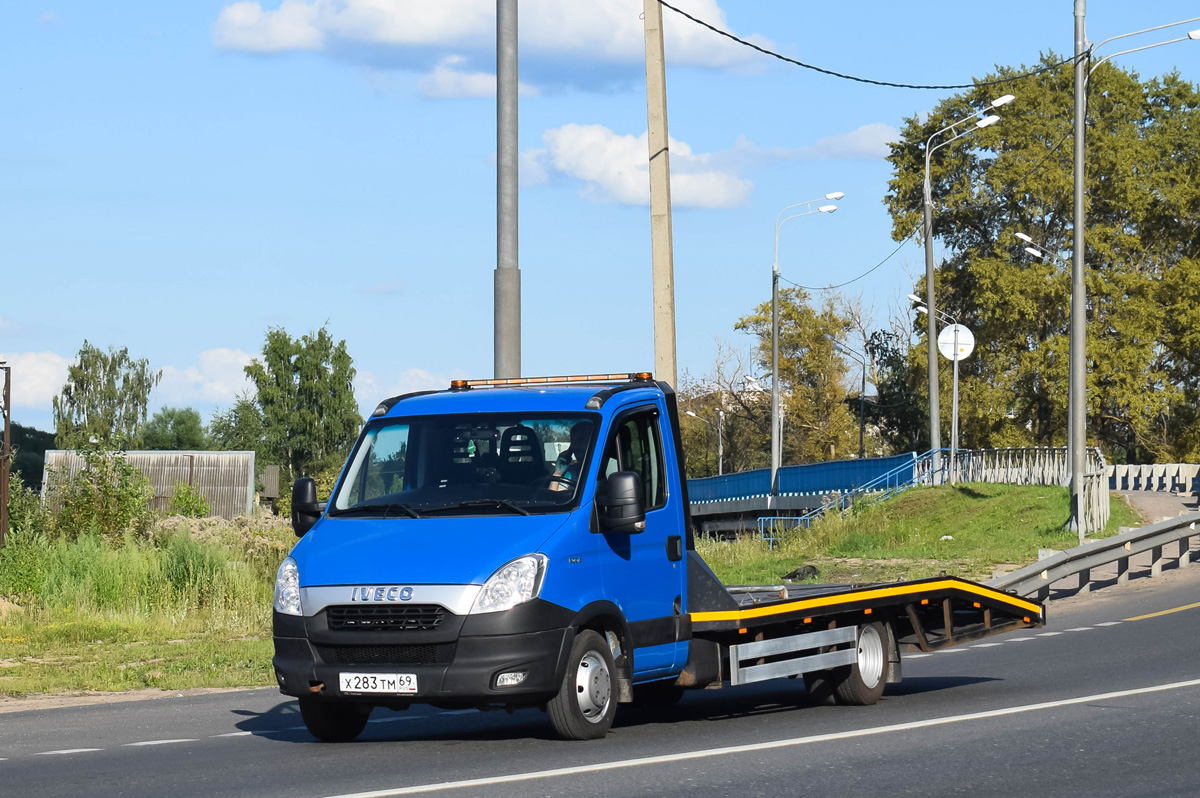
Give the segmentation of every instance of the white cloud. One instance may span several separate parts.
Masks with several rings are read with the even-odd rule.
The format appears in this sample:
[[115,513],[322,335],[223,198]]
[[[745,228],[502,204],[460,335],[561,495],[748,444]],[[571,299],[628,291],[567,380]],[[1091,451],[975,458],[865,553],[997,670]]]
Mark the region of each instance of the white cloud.
[[53,398],[58,396],[67,379],[68,368],[73,361],[54,352],[44,351],[9,354],[0,354],[0,360],[6,360],[11,368],[11,382],[12,402],[14,407],[31,408],[48,411]]
[[162,378],[156,389],[151,405],[162,403],[178,406],[199,403],[231,403],[242,393],[251,390],[251,385],[244,373],[244,367],[250,363],[252,356],[239,349],[217,348],[200,352],[197,364],[180,368],[170,365],[162,367]]
[[[641,136],[620,135],[601,125],[569,124],[549,131],[543,135],[546,148],[526,151],[526,162],[545,173],[553,171],[585,182],[581,195],[594,201],[636,205],[649,205],[648,137],[644,132]],[[726,208],[746,203],[753,188],[752,182],[739,177],[734,169],[717,167],[718,158],[708,153],[696,154],[686,142],[670,139],[672,177],[671,184],[672,202],[677,207]]]
[[449,387],[451,379],[465,379],[468,375],[462,371],[454,371],[438,375],[422,369],[408,369],[394,376],[390,380],[383,378],[371,371],[358,370],[355,380],[355,392],[362,414],[367,417],[382,400],[406,393],[425,390],[443,390]]
[[46,11],[37,17],[37,22],[42,25],[47,25],[49,26],[61,24],[62,18],[54,12],[50,11]]
[[[278,7],[266,10],[260,2],[235,2],[223,8],[213,26],[214,43],[224,49],[264,53],[297,50],[352,51],[355,47],[422,48],[437,58],[444,57],[446,49],[468,53],[482,63],[495,57],[495,0],[465,0],[428,2],[424,0],[284,0]],[[643,0],[590,0],[586,2],[555,0],[522,0],[519,17],[522,60],[568,56],[572,63],[587,62],[637,65],[644,60]],[[664,10],[665,51],[671,64],[720,68],[743,66],[759,57],[754,52],[684,19],[670,10]],[[677,0],[682,9],[721,28],[726,28],[726,16],[716,0]],[[473,73],[462,73],[473,77],[458,87],[483,92]],[[427,77],[434,89],[447,77],[436,69]],[[433,94],[428,96],[485,96],[481,94]],[[754,41],[770,45],[763,37],[753,36]]]
[[[497,90],[497,80],[495,75],[491,72],[465,71],[461,68],[467,61],[461,56],[454,55],[445,58],[439,62],[432,72],[422,77],[418,84],[421,94],[427,98],[438,99],[451,98],[494,97]],[[518,84],[518,92],[520,96],[537,96],[539,92],[536,88],[522,82]]]
[[900,141],[900,134],[897,128],[883,123],[870,123],[850,132],[827,137],[818,140],[813,144],[798,151],[799,157],[812,160],[872,160],[886,157],[890,152],[889,143]]

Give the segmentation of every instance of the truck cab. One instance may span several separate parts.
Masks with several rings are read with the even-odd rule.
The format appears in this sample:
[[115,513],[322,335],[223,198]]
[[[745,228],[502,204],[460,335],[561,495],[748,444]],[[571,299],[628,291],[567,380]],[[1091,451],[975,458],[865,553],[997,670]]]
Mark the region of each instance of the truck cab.
[[[923,604],[913,612],[913,590],[881,601],[879,616],[859,625],[862,599],[835,585],[821,593],[723,587],[694,552],[675,398],[669,386],[643,373],[515,380],[455,381],[449,390],[406,395],[381,402],[364,427],[328,501],[318,503],[312,479],[300,478],[293,487],[292,525],[300,539],[278,571],[273,615],[274,669],[282,693],[297,697],[305,724],[317,738],[334,741],[357,737],[374,706],[404,709],[414,703],[486,709],[543,706],[561,738],[586,739],[605,735],[620,704],[642,696],[671,701],[685,688],[754,680],[757,657],[743,645],[751,639],[773,645],[770,676],[807,674],[811,689],[861,678],[859,662],[874,669],[864,703],[873,703],[887,679],[898,676],[901,635],[930,647],[922,617],[937,623]],[[814,615],[822,619],[823,631],[805,637]],[[790,669],[777,663],[794,651]]]

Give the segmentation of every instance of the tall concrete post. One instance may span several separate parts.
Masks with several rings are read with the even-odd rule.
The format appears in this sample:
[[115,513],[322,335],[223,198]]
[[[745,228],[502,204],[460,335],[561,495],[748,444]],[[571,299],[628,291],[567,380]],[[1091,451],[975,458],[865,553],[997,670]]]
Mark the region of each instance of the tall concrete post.
[[654,371],[657,379],[664,380],[674,387],[677,383],[670,177],[664,53],[661,6],[657,0],[644,0],[644,16],[648,121],[653,292],[654,348],[655,352]]
[[1070,319],[1070,332],[1068,418],[1071,482],[1071,523],[1077,530],[1081,543],[1089,531],[1083,505],[1083,475],[1085,470],[1086,426],[1086,356],[1085,213],[1084,188],[1086,112],[1086,85],[1089,61],[1084,56],[1088,49],[1085,28],[1086,0],[1074,0],[1075,57],[1074,160],[1074,230]]
[[927,320],[927,351],[930,445],[932,451],[931,474],[931,484],[939,484],[941,476],[940,402],[937,340],[938,334],[935,307],[935,275],[934,268],[932,206],[930,167],[930,152],[931,138],[926,145],[925,162],[925,175],[923,189],[923,223],[924,243]]
[[10,491],[11,449],[10,426],[11,420],[10,405],[11,393],[10,389],[11,375],[11,367],[7,365],[0,365],[4,373],[3,400],[3,427],[2,454],[0,454],[0,548],[4,545],[9,528],[10,509],[9,505]]
[[494,273],[494,378],[512,378],[521,376],[521,297],[518,249],[518,41],[517,33],[518,0],[497,0],[497,266]]

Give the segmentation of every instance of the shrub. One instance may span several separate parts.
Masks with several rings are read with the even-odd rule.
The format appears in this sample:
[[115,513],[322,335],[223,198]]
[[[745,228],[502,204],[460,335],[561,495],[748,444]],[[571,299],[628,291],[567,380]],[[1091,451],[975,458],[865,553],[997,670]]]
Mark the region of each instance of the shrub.
[[147,479],[118,452],[104,450],[94,445],[79,451],[85,460],[85,467],[55,490],[60,508],[54,523],[55,535],[70,542],[91,529],[110,542],[119,542],[127,531],[139,538],[146,538],[155,520],[149,506],[154,493]]
[[182,482],[176,482],[171,499],[168,506],[168,514],[191,518],[202,518],[211,515],[211,508],[207,500],[199,489]]

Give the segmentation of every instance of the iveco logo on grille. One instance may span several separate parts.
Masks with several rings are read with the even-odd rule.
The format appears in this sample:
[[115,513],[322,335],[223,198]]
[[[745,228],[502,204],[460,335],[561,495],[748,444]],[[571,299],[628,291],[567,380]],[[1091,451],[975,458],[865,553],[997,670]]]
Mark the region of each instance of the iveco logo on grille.
[[352,587],[351,592],[351,600],[357,602],[363,601],[388,602],[412,600],[413,594],[413,588],[409,587],[387,586],[379,586],[375,587]]

